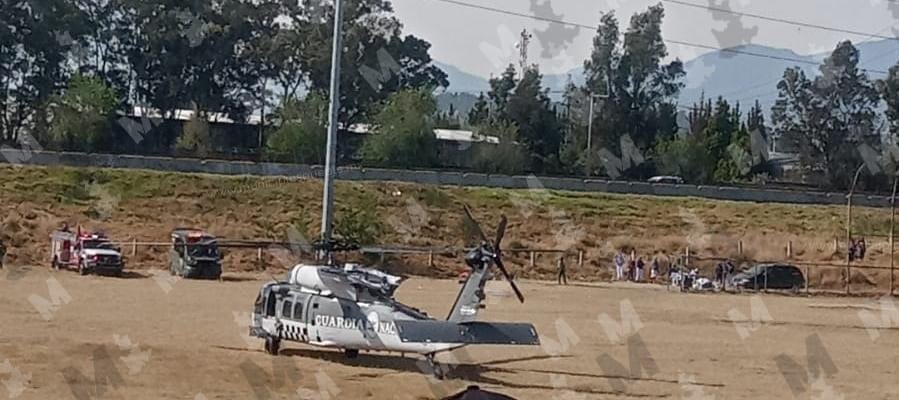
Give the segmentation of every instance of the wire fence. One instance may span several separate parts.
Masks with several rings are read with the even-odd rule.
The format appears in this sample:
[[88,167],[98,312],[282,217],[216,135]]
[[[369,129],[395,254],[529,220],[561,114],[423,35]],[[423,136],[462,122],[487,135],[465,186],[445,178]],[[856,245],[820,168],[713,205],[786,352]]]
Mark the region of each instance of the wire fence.
[[[782,256],[769,259],[759,259],[748,256],[754,250],[741,240],[735,240],[736,257],[724,257],[713,254],[705,255],[702,251],[686,246],[680,252],[668,254],[662,252],[654,253],[665,259],[655,282],[668,283],[668,271],[678,258],[684,267],[696,268],[710,276],[716,263],[736,260],[745,266],[760,264],[784,264],[796,266],[802,271],[805,284],[801,289],[807,293],[816,292],[842,294],[894,294],[896,285],[892,246],[883,241],[884,235],[868,235],[869,251],[877,254],[876,260],[866,259],[850,261],[846,255],[849,245],[838,239],[827,239],[829,250],[836,259],[826,260],[809,260],[796,256],[805,250],[800,247],[809,247],[809,243],[800,243],[798,247],[793,241],[783,242]],[[581,249],[567,250],[519,247],[503,249],[504,255],[517,257],[522,268],[543,271],[566,268],[567,273],[588,281],[612,280],[614,268],[611,257],[598,257],[595,249]],[[383,262],[389,257],[403,257],[408,256],[427,257],[427,267],[434,268],[436,257],[460,257],[472,248],[463,247],[363,246],[357,251],[361,254],[378,258]],[[219,247],[253,252],[259,269],[267,268],[266,254],[273,249],[284,249],[310,256],[314,254],[308,243],[264,240],[219,240]],[[147,241],[136,239],[112,242],[122,249],[123,255],[134,257],[143,252],[157,253],[162,249],[172,248],[172,242]],[[763,282],[761,288],[767,291],[767,284]]]

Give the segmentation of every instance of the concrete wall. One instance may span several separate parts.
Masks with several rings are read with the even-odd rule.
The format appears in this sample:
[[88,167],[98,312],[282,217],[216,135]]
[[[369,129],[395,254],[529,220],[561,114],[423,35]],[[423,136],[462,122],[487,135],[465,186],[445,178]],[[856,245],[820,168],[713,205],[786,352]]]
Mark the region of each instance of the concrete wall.
[[[550,189],[559,190],[681,197],[687,196],[722,200],[803,204],[826,204],[837,205],[846,203],[846,195],[842,193],[813,192],[767,189],[755,189],[715,186],[657,184],[589,179],[523,176],[510,176],[452,172],[396,170],[365,168],[339,168],[337,179],[355,181],[386,181],[441,185],[468,186],[521,189]],[[124,155],[42,152],[27,152],[3,147],[0,151],[0,163],[49,166],[60,165],[78,167],[93,167],[139,169],[175,172],[202,173],[229,175],[247,175],[322,178],[324,171],[322,166],[170,158]],[[857,205],[879,207],[889,207],[889,198],[882,196],[855,195],[852,202]]]

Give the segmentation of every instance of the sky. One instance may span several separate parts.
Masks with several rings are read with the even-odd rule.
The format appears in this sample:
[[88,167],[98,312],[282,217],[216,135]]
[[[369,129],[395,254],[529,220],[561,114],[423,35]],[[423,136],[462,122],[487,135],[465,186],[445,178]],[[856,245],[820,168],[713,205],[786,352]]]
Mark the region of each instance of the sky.
[[[869,36],[804,27],[711,11],[676,3],[689,3],[733,10],[738,12],[801,22],[849,31],[895,37],[899,35],[899,1],[881,0],[733,0],[729,2],[718,0],[663,0],[666,14],[663,24],[663,38],[718,47],[729,47],[742,44],[755,44],[789,49],[799,54],[813,54],[832,50],[839,41],[847,39],[856,41],[872,40]],[[397,16],[404,25],[404,33],[413,34],[429,41],[432,45],[431,54],[434,59],[456,66],[464,71],[484,77],[499,73],[511,62],[518,63],[519,55],[515,47],[522,29],[528,29],[534,37],[529,48],[529,62],[538,64],[544,74],[560,74],[582,65],[590,53],[595,30],[572,28],[516,16],[504,15],[431,0],[392,0]],[[659,0],[458,0],[465,2],[593,26],[597,24],[602,13],[614,11],[624,29],[633,14],[659,2]],[[670,43],[668,49],[670,56],[688,61],[710,50]]]

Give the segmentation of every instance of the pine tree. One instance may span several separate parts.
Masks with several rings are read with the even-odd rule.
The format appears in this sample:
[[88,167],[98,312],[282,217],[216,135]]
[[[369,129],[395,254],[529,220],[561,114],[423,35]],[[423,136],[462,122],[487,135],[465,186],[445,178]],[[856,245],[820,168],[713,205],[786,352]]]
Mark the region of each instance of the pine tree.
[[[606,159],[622,154],[621,143],[634,143],[638,152],[645,153],[653,149],[658,142],[673,137],[677,131],[677,119],[676,98],[682,85],[681,79],[685,74],[681,60],[663,63],[668,54],[666,46],[661,35],[661,26],[665,11],[661,5],[655,5],[633,16],[622,42],[617,20],[612,13],[603,16],[593,42],[591,57],[585,64],[588,88],[591,93],[608,95],[608,99],[598,103],[593,123],[598,152],[604,154]],[[633,177],[652,173],[650,165],[624,165],[624,173]],[[603,165],[609,174],[609,165]]]
[[489,106],[486,98],[483,92],[481,92],[473,108],[469,111],[468,118],[468,122],[470,126],[477,126],[487,122],[489,118]]

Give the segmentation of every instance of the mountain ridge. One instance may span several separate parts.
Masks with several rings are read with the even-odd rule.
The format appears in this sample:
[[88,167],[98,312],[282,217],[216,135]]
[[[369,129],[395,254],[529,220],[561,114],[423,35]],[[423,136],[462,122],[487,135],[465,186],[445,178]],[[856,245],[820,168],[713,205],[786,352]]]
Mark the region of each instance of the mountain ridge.
[[[683,60],[687,75],[684,80],[685,87],[681,91],[677,102],[682,105],[691,105],[703,98],[716,98],[720,96],[733,103],[752,104],[758,99],[767,115],[777,98],[776,86],[786,68],[798,66],[809,76],[816,75],[821,62],[830,54],[830,50],[803,55],[792,50],[756,44],[747,44],[727,49],[718,50],[703,54],[691,60]],[[885,39],[854,43],[860,52],[860,64],[872,80],[884,78],[885,74],[873,71],[887,71],[899,61],[899,41]],[[489,90],[488,79],[462,70],[448,63],[435,61],[449,76],[450,84],[446,93],[469,93],[476,96],[479,92]],[[558,101],[570,75],[576,84],[584,83],[584,67],[578,67],[562,74],[544,75],[544,87],[550,90],[552,99]],[[461,112],[468,112],[457,104],[456,108]]]

